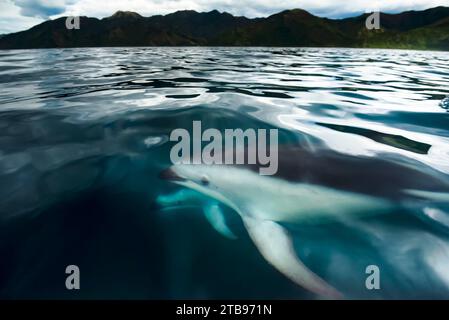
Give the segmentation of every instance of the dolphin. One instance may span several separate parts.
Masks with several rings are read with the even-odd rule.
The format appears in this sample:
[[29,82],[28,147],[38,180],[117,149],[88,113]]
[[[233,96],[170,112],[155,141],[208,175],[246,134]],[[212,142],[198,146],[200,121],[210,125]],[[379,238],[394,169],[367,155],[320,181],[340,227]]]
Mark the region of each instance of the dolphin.
[[[331,299],[339,299],[343,297],[341,293],[310,270],[300,261],[295,252],[290,235],[284,225],[291,223],[321,223],[354,217],[383,214],[390,212],[399,206],[432,201],[449,202],[449,182],[438,172],[421,164],[410,161],[399,161],[387,155],[380,157],[351,156],[327,150],[311,150],[298,146],[284,146],[278,150],[278,172],[271,177],[258,174],[259,164],[239,165],[176,164],[161,172],[160,177],[187,188],[169,197],[165,196],[158,201],[163,204],[184,202],[190,196],[198,203],[198,194],[204,195],[235,210],[241,217],[250,237],[262,255],[270,264],[295,283],[320,296]],[[216,230],[229,237],[234,236],[227,227],[218,207],[213,205],[213,214],[207,213],[211,209],[205,209],[206,216]]]

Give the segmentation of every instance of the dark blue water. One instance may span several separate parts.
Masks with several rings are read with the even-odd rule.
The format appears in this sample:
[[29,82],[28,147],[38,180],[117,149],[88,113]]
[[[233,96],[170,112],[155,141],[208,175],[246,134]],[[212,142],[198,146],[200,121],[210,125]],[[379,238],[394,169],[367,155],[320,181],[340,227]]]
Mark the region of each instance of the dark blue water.
[[[142,299],[165,298],[281,298],[300,299],[317,297],[290,281],[264,260],[248,236],[240,218],[232,209],[224,208],[228,224],[239,239],[230,241],[214,231],[201,213],[201,206],[164,211],[156,201],[159,195],[177,191],[180,187],[158,178],[159,172],[170,165],[170,132],[178,127],[190,129],[194,120],[200,120],[208,128],[279,128],[280,144],[316,146],[352,159],[389,159],[447,183],[449,170],[449,53],[382,50],[249,48],[95,48],[0,51],[0,298],[127,298]],[[385,299],[410,298],[449,298],[449,206],[447,198],[441,197],[420,200],[418,205],[379,216],[321,225],[301,224],[290,227],[298,256],[308,267],[350,298]],[[65,288],[65,267],[72,264],[79,266],[81,273],[81,291],[70,291]],[[380,268],[381,290],[366,290],[365,267],[376,264]],[[362,183],[377,186],[378,179]],[[347,179],[357,179],[349,170]],[[366,171],[380,169],[367,166]]]

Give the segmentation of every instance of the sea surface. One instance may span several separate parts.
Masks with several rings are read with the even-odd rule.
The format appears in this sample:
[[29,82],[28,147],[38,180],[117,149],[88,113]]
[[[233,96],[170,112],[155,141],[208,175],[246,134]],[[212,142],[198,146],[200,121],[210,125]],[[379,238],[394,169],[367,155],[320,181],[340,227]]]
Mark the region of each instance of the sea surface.
[[[0,51],[0,299],[30,298],[89,299],[237,298],[312,299],[318,298],[289,280],[264,260],[250,239],[239,216],[231,209],[225,208],[227,223],[238,239],[228,240],[213,229],[203,215],[201,205],[164,211],[155,199],[181,189],[175,184],[159,179],[159,172],[170,165],[171,131],[178,128],[191,129],[193,120],[201,120],[204,127],[222,130],[229,128],[279,129],[280,144],[314,146],[351,157],[379,159],[392,157],[399,163],[447,182],[449,177],[449,53],[420,51],[292,48],[88,48]],[[297,254],[308,267],[351,299],[449,298],[449,203],[442,195],[415,207],[346,223],[338,222],[321,225],[307,224],[290,227]],[[77,265],[80,270],[80,290],[66,290],[67,265]],[[380,271],[380,290],[367,290],[368,265],[378,266]],[[368,186],[376,181],[360,181]]]

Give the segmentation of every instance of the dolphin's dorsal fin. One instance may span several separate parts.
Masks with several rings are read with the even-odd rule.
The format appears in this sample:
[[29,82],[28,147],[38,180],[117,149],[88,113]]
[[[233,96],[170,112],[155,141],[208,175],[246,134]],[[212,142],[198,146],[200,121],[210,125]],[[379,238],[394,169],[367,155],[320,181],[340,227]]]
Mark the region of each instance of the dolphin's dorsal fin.
[[306,267],[298,258],[296,254],[290,237],[285,229],[277,223],[269,220],[262,220],[247,216],[243,216],[243,220],[247,231],[262,255],[266,260],[287,277],[299,285],[323,297],[333,299],[341,299],[343,295]]
[[237,237],[233,233],[228,227],[223,213],[218,203],[214,202],[208,202],[203,208],[205,216],[215,230],[224,236],[231,239],[236,239]]

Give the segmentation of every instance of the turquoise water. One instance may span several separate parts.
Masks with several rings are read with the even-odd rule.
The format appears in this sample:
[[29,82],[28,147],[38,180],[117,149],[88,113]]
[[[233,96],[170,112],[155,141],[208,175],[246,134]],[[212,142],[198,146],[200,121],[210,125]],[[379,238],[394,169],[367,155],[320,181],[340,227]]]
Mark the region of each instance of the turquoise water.
[[[158,196],[177,191],[180,187],[158,178],[160,171],[170,166],[170,132],[177,128],[191,128],[193,120],[201,120],[205,128],[279,129],[280,145],[307,146],[312,154],[317,148],[336,155],[359,170],[347,171],[340,179],[349,182],[352,191],[376,190],[378,194],[404,177],[403,190],[414,184],[413,176],[403,177],[400,173],[375,175],[383,170],[376,160],[385,160],[413,170],[421,180],[436,178],[448,191],[449,179],[449,53],[386,50],[263,48],[92,48],[86,49],[14,50],[0,53],[0,298],[127,298],[142,299],[165,298],[267,298],[312,299],[317,297],[293,283],[266,262],[251,241],[237,212],[223,206],[228,224],[238,239],[230,240],[215,232],[202,214],[201,205],[164,210],[156,200]],[[409,298],[449,298],[449,204],[445,196],[420,198],[387,214],[320,224],[305,223],[286,226],[293,237],[296,253],[307,266],[349,298],[386,299]],[[65,266],[77,264],[81,272],[81,291],[70,291],[65,288]],[[379,265],[381,290],[366,290],[367,265]],[[331,163],[322,170],[331,174],[337,170]],[[365,179],[356,175],[361,172],[374,172]],[[317,177],[311,171],[307,178],[313,181]]]

